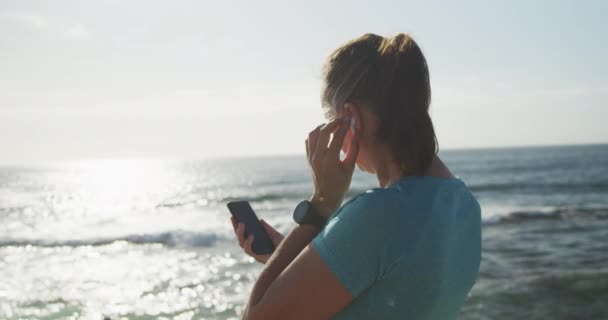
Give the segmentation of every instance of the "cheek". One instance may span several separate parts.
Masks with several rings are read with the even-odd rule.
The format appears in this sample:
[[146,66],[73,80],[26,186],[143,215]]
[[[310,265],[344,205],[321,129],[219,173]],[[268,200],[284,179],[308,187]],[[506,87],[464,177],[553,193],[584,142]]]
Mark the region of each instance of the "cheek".
[[350,129],[349,129],[346,134],[344,140],[344,142],[341,149],[345,154],[348,153],[350,144],[352,139],[352,134]]

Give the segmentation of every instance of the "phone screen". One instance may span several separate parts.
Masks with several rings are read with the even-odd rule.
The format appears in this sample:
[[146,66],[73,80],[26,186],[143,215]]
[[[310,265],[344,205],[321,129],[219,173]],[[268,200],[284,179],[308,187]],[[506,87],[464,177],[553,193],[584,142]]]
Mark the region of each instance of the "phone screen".
[[227,204],[229,210],[238,223],[243,223],[245,227],[244,235],[246,239],[251,234],[253,234],[254,238],[252,245],[252,251],[257,254],[265,254],[272,253],[275,248],[270,238],[250,205],[248,201],[234,201]]

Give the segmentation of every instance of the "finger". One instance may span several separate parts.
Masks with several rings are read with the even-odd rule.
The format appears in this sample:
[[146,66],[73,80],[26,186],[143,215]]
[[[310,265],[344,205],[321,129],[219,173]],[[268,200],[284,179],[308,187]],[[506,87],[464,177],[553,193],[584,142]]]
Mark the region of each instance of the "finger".
[[323,132],[330,132],[330,133],[334,132],[341,122],[341,119],[343,118],[335,118],[335,119],[327,123],[321,127],[320,131]]
[[237,227],[236,218],[235,220],[234,216],[230,216],[230,218],[233,228],[233,229],[236,234]]
[[317,141],[318,134],[320,130],[325,124],[320,124],[311,131],[310,131],[308,136],[309,140],[311,143],[311,145],[314,145]]
[[309,139],[306,139],[307,160],[308,163],[310,168],[313,168],[313,147]]
[[319,131],[317,144],[315,148],[315,152],[317,152],[321,155],[326,153],[327,151],[331,133],[333,133],[338,126],[341,120],[339,119],[335,119],[322,127]]
[[313,157],[317,143],[320,130],[325,124],[320,124],[322,125],[317,126],[314,130],[310,132],[308,138],[309,142],[310,156]]
[[250,234],[245,241],[243,247],[246,253],[250,254],[248,255],[252,255],[256,254],[252,251],[252,246],[254,239],[254,235],[252,234]]
[[339,160],[340,152],[342,145],[343,145],[347,130],[348,130],[350,121],[350,117],[342,119],[340,126],[336,133],[335,133],[328,150],[328,154],[331,158]]
[[307,160],[310,166],[311,163],[310,158],[309,138],[308,140],[308,137],[305,141],[305,145]]
[[244,225],[243,223],[239,223],[237,227],[237,238],[240,246],[243,247],[243,244],[245,240],[244,235]]
[[358,130],[352,126],[351,125],[352,131],[352,137],[350,143],[348,147],[348,152],[345,157],[343,161],[343,162],[349,169],[353,169],[354,171],[354,167],[356,163],[359,150],[359,146],[360,144],[359,142],[360,138]]

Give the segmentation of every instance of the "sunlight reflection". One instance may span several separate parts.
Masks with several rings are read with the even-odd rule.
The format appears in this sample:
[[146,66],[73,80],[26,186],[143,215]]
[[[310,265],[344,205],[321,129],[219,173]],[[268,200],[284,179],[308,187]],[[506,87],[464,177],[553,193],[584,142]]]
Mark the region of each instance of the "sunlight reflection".
[[176,176],[169,171],[167,163],[159,161],[145,160],[96,160],[94,161],[87,161],[76,167],[81,170],[80,181],[89,191],[98,195],[104,198],[122,198],[144,193],[159,191],[166,187]]

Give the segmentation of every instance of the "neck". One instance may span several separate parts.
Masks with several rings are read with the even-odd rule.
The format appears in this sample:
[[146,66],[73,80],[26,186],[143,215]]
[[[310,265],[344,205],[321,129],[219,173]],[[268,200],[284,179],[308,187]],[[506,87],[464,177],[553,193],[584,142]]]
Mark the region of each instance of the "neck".
[[378,156],[375,162],[378,165],[375,165],[375,170],[378,181],[381,188],[385,188],[389,186],[403,177],[403,172],[400,165],[395,161],[390,152],[383,152],[381,153],[377,153],[381,156]]
[[[382,164],[376,166],[376,175],[380,185],[380,187],[385,188],[407,175],[403,173],[403,171],[397,161],[395,161],[390,157],[385,154],[385,156],[378,159],[376,163]],[[439,158],[438,156],[435,156],[429,169],[426,175],[435,176],[443,178],[453,178],[455,177]]]

